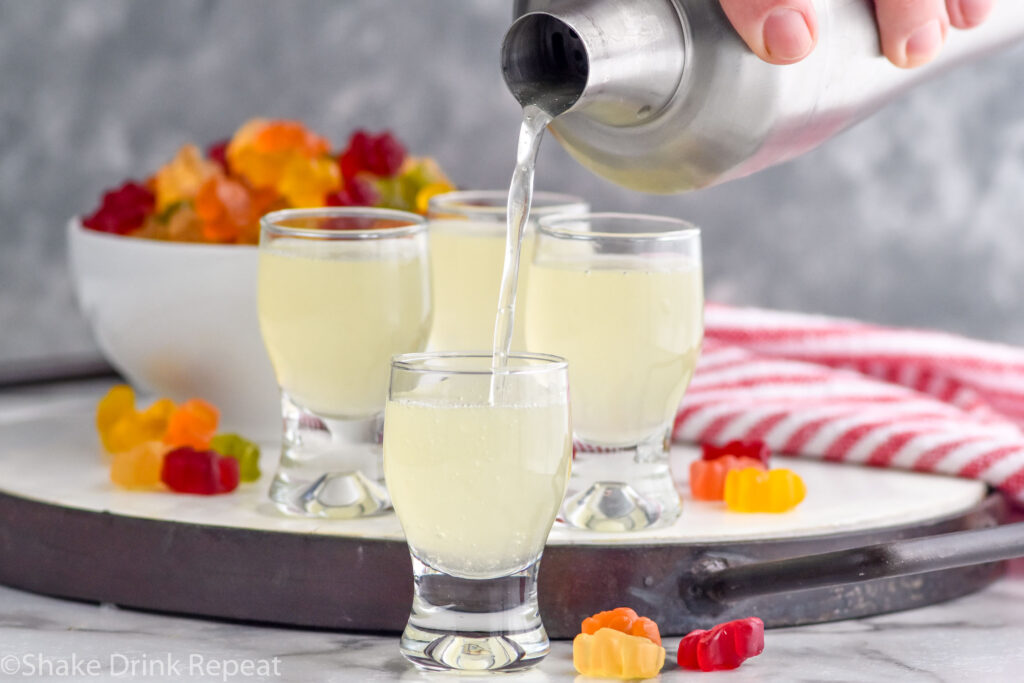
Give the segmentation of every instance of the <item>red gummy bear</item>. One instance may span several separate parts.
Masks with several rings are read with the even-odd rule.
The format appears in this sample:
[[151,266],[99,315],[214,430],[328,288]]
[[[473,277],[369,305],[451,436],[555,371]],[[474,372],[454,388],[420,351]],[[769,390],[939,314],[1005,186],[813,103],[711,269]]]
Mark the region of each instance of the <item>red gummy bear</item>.
[[95,231],[119,234],[127,234],[141,227],[148,216],[155,210],[155,195],[145,186],[128,180],[120,188],[106,192],[103,196],[100,207],[90,216],[83,218],[82,223],[84,227]]
[[708,443],[702,444],[702,460],[714,460],[727,455],[750,458],[761,461],[765,467],[769,467],[771,451],[765,442],[758,440],[746,441],[734,440],[720,446]]
[[240,480],[240,461],[236,458],[232,457],[220,456],[217,461],[221,490],[226,493],[234,490],[238,487]]
[[368,133],[364,130],[357,130],[351,137],[347,147],[339,158],[339,166],[344,179],[354,178],[359,171],[366,171],[381,177],[390,177],[397,173],[405,159],[406,150],[390,132],[384,132],[375,136]]
[[758,617],[750,617],[717,625],[710,630],[694,630],[680,641],[677,657],[678,664],[682,668],[707,671],[736,669],[747,659],[761,654],[764,648],[764,624]]
[[161,473],[161,481],[172,490],[178,492],[205,495],[211,495],[233,491],[239,485],[240,475],[238,461],[230,457],[224,457],[213,451],[199,451],[189,447],[180,447],[165,455]]
[[380,197],[373,185],[362,178],[353,176],[345,178],[343,188],[326,195],[324,203],[328,206],[373,206],[379,201]]
[[226,155],[226,151],[231,139],[224,139],[210,144],[206,151],[206,154],[208,158],[218,164],[225,173],[230,172]]

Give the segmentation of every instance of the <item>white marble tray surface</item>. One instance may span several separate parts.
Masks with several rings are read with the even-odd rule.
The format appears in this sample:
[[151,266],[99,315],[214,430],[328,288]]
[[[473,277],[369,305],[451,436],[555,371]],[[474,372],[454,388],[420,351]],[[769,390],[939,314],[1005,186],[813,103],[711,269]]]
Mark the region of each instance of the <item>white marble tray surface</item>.
[[[278,456],[275,444],[263,444],[262,479],[227,495],[208,497],[159,492],[120,491],[108,481],[108,468],[93,428],[93,410],[103,388],[74,397],[62,397],[19,408],[0,406],[0,491],[52,504],[135,517],[263,530],[401,540],[403,534],[393,513],[361,520],[320,520],[282,517],[266,500],[266,491]],[[673,464],[684,498],[684,515],[670,528],[626,534],[583,532],[555,525],[548,542],[553,545],[687,543],[799,537],[891,526],[955,514],[975,505],[987,492],[982,483],[934,475],[859,467],[780,457],[775,463],[796,470],[807,484],[808,497],[796,510],[783,514],[743,514],[727,512],[723,504],[690,500],[686,482],[689,463],[697,454],[696,449],[678,446],[673,451]]]

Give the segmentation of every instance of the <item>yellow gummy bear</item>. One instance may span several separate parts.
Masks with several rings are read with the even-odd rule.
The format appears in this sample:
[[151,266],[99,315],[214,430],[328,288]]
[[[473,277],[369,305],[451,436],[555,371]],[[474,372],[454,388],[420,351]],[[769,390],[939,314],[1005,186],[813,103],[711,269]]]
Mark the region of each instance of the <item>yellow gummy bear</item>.
[[338,189],[341,185],[340,171],[335,160],[328,157],[310,159],[296,153],[290,156],[276,185],[277,192],[286,198],[290,206],[298,208],[323,206],[325,195]]
[[118,421],[124,416],[135,411],[135,395],[133,389],[127,385],[116,385],[110,389],[97,405],[96,422],[96,427],[102,438],[114,425]]
[[173,159],[158,170],[155,175],[156,209],[159,214],[177,202],[194,199],[200,186],[213,175],[220,172],[220,168],[215,162],[204,159],[201,151],[195,145],[187,144],[181,148]]
[[630,635],[608,628],[601,628],[592,635],[581,633],[574,638],[573,645],[573,662],[577,671],[584,676],[602,677],[623,679],[650,678],[658,675],[664,665],[665,649],[655,644],[649,638]]
[[139,445],[132,449],[114,454],[111,465],[110,477],[112,482],[121,488],[132,489],[149,489],[158,487],[161,482],[161,472],[165,453],[169,450],[168,446],[159,441],[149,441]]
[[432,182],[420,188],[416,194],[415,205],[415,212],[426,215],[428,212],[430,199],[434,196],[454,191],[455,187],[447,182]]
[[782,513],[794,508],[806,497],[806,486],[797,474],[787,469],[774,469],[766,471],[751,467],[727,472],[724,489],[724,500],[728,509],[737,512],[759,512]]
[[159,399],[143,412],[135,410],[135,393],[128,385],[117,385],[110,390],[98,404],[96,416],[96,426],[103,446],[106,451],[113,454],[128,451],[148,441],[160,440],[166,431],[170,417],[177,408],[171,399]]

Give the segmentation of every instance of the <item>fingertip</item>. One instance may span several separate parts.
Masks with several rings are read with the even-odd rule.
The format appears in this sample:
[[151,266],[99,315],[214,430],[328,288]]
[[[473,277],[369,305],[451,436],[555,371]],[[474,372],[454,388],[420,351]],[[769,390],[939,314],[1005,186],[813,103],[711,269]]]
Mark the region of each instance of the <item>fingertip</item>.
[[978,26],[987,19],[993,8],[994,0],[948,0],[948,11],[951,23],[955,27],[961,29],[969,29]]
[[902,68],[914,68],[928,63],[937,55],[944,43],[947,32],[947,26],[938,19],[933,19],[915,29],[901,42],[897,41],[889,43],[884,51],[887,58],[896,66]]
[[775,64],[787,64],[799,61],[811,53],[817,43],[817,19],[813,0],[721,0],[720,4],[733,27],[750,49],[762,60]]
[[765,19],[762,29],[763,44],[765,54],[761,57],[774,64],[788,64],[801,61],[815,48],[817,38],[815,22],[804,13],[789,7],[774,9]]

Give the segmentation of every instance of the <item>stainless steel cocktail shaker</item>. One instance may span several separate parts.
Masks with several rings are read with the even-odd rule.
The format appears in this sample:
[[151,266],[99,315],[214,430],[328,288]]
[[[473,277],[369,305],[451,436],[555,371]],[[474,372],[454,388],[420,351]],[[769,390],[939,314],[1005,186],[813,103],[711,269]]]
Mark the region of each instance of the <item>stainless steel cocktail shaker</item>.
[[[730,25],[717,0],[517,0],[516,19],[506,34],[501,55],[505,81],[520,104],[537,104],[557,117],[549,129],[576,159],[596,173],[628,188],[657,193],[683,192],[741,177],[800,155],[863,118],[915,84],[955,64],[990,52],[1024,36],[1024,0],[1000,0],[986,24],[969,31],[951,30],[948,42],[936,62],[908,71],[893,66],[882,56],[871,0],[814,0],[819,14],[819,43],[813,54],[798,64],[777,67],[763,62],[747,48]],[[1014,86],[1024,91],[1024,73]]]

